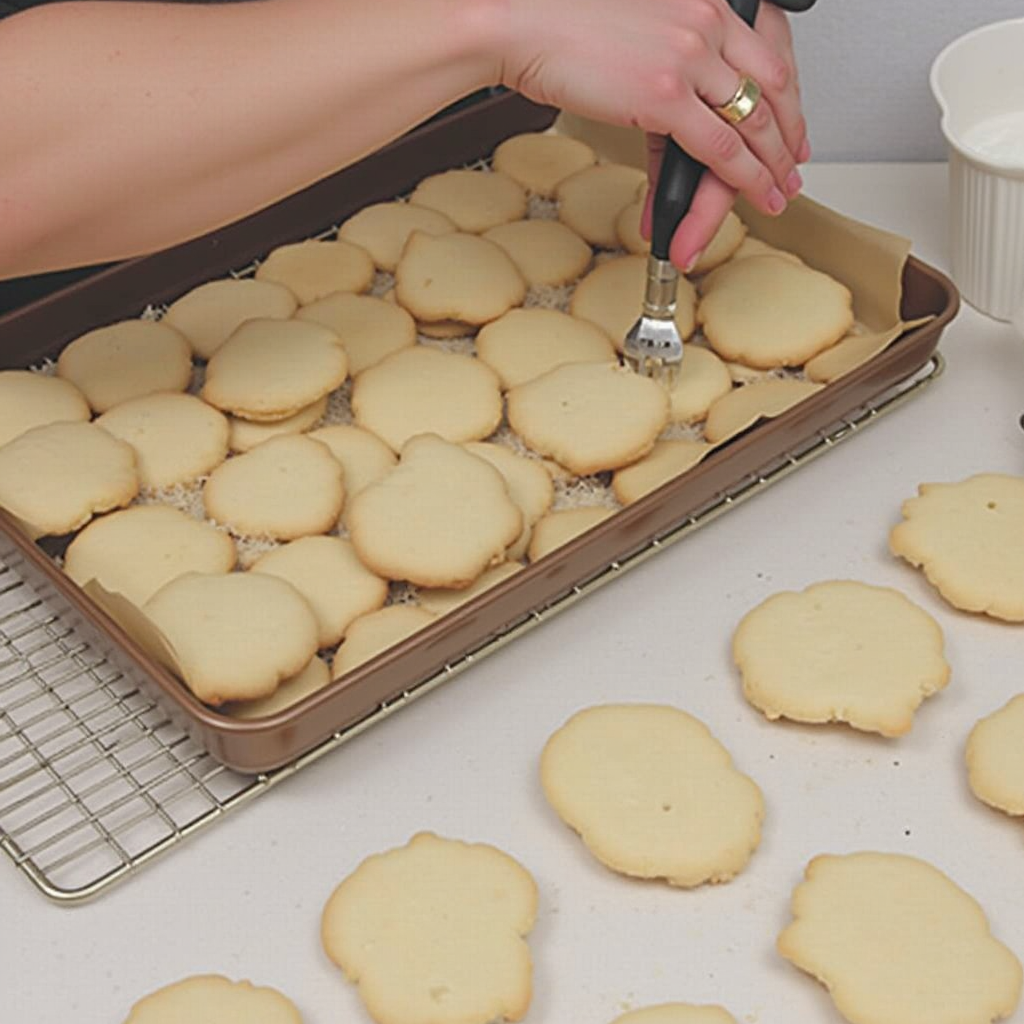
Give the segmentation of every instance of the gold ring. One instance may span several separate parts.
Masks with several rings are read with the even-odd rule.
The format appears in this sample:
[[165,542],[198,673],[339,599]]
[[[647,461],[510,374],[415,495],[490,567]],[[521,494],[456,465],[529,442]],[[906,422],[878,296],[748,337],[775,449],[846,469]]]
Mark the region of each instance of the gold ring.
[[749,76],[743,75],[735,93],[725,104],[713,107],[714,111],[731,125],[738,125],[753,113],[761,97],[761,89],[755,80]]

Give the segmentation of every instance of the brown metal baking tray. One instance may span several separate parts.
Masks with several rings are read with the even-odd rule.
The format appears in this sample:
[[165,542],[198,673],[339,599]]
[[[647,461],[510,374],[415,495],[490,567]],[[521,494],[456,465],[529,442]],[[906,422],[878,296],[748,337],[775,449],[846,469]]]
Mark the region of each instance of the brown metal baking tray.
[[[60,571],[51,556],[61,551],[60,541],[29,542],[0,510],[0,557],[51,602],[133,681],[153,692],[174,719],[223,764],[244,772],[265,772],[291,762],[345,732],[468,661],[467,656],[488,651],[616,565],[658,545],[746,480],[763,476],[832,429],[914,376],[931,360],[942,331],[959,309],[957,291],[944,275],[911,257],[904,268],[903,320],[931,319],[906,333],[881,354],[773,420],[756,425],[711,454],[696,467],[542,559],[293,707],[261,720],[233,720],[202,704]],[[0,319],[0,368],[26,367],[56,356],[64,344],[92,327],[139,314],[146,306],[164,304],[199,283],[245,266],[278,244],[316,235],[366,204],[404,193],[426,174],[486,157],[500,140],[518,132],[544,129],[555,113],[510,94],[492,98],[416,130],[371,157],[250,218],[172,250],[121,264]]]

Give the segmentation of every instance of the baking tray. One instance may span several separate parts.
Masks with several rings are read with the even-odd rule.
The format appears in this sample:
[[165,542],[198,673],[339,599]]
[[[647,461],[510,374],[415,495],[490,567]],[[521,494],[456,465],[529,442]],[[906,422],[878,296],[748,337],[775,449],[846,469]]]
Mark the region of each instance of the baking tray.
[[[652,553],[712,510],[721,510],[799,464],[804,453],[827,450],[851,423],[869,422],[909,380],[933,378],[941,366],[932,358],[943,329],[959,309],[957,291],[943,274],[910,257],[903,274],[903,320],[929,318],[876,357],[773,420],[756,425],[711,454],[701,464],[551,554],[296,705],[263,720],[234,720],[203,705],[61,572],[50,556],[62,550],[60,539],[32,544],[0,512],[0,557],[53,603],[126,679],[154,696],[171,720],[220,763],[243,773],[268,773],[325,747],[473,662],[619,569]],[[509,94],[495,97],[414,132],[371,157],[246,220],[169,251],[122,264],[0,319],[0,368],[33,365],[55,356],[63,345],[86,330],[170,301],[200,282],[243,268],[276,245],[322,233],[362,206],[406,192],[424,175],[486,157],[501,139],[518,132],[543,129],[555,112]]]

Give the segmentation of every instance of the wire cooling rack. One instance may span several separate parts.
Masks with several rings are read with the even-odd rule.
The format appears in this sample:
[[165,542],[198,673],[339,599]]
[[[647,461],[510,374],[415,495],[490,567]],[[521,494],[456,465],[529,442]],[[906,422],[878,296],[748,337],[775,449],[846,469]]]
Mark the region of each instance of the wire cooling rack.
[[76,903],[94,897],[344,742],[562,609],[825,452],[912,397],[942,374],[944,363],[937,353],[918,373],[845,420],[743,481],[627,560],[612,563],[604,572],[468,655],[288,765],[257,776],[238,774],[215,761],[153,701],[81,635],[78,629],[9,565],[0,561],[0,847],[42,894],[62,904]]

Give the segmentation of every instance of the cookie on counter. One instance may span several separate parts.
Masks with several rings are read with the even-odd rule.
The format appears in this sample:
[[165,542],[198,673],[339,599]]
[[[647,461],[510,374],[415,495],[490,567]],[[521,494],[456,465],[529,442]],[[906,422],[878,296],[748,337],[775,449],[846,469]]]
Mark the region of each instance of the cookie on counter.
[[588,145],[577,139],[550,133],[521,133],[503,141],[494,151],[493,160],[494,169],[502,172],[517,181],[532,194],[548,198],[554,196],[557,187],[564,179],[596,162],[596,155]]
[[76,536],[65,552],[64,569],[68,576],[81,586],[93,578],[108,591],[120,594],[139,607],[169,581],[187,572],[227,573],[235,566],[237,556],[235,544],[229,535],[170,506],[153,504],[134,506],[93,520]]
[[647,704],[593,706],[578,712],[547,741],[541,757],[541,783],[547,800],[562,820],[581,836],[588,850],[604,865],[620,873],[639,878],[667,880],[671,885],[683,887],[726,882],[741,871],[759,844],[765,804],[756,783],[736,769],[728,752],[701,722],[675,707]]
[[360,210],[341,224],[338,233],[339,238],[359,245],[369,253],[378,268],[389,273],[394,271],[409,236],[414,230],[433,235],[447,234],[457,230],[455,223],[443,213],[427,207],[406,202],[390,201],[370,205]]
[[1013,953],[993,936],[984,912],[973,898],[933,865],[908,855],[864,852],[843,855],[819,855],[811,861],[792,898],[793,920],[778,937],[777,947],[781,955],[825,985],[839,1012],[853,1024],[983,1024],[1009,1016],[1019,1002],[1022,979],[1021,964]]
[[310,240],[283,245],[273,250],[260,264],[255,273],[256,280],[274,282],[284,286],[295,295],[300,305],[306,305],[339,291],[360,293],[369,290],[374,278],[375,266],[370,254],[360,246],[342,239],[331,241]]
[[347,629],[345,637],[335,654],[331,668],[332,678],[336,679],[422,629],[434,621],[436,615],[424,608],[410,604],[395,604],[363,615],[353,621]]
[[370,1016],[380,1024],[494,1024],[503,1020],[516,1021],[525,1016],[532,996],[532,961],[525,938],[535,923],[538,895],[533,878],[516,860],[493,846],[447,839],[426,832],[415,835],[407,845],[368,857],[334,890],[322,914],[321,934],[324,950],[357,988]]
[[30,429],[56,422],[87,422],[91,416],[90,408],[81,392],[69,381],[60,378],[26,370],[0,370],[0,447]]
[[929,483],[920,485],[917,496],[902,504],[903,521],[893,528],[888,539],[891,552],[923,571],[928,580],[950,604],[961,610],[980,613],[1008,622],[1024,622],[1024,477],[987,472],[955,483]]
[[713,1005],[698,1005],[682,1003],[666,1003],[632,1010],[616,1018],[611,1024],[737,1024],[736,1019],[721,1006]]
[[499,171],[489,173],[481,170],[454,169],[428,176],[417,185],[409,199],[411,205],[429,208],[445,215],[463,232],[478,234],[496,226],[520,219],[526,215],[527,203],[525,190],[515,180]]
[[589,268],[593,255],[590,246],[573,231],[558,221],[538,219],[516,221],[489,229],[482,236],[500,245],[511,258],[530,287],[557,287],[578,279]]
[[713,446],[704,442],[682,439],[668,439],[657,441],[650,452],[640,460],[615,472],[612,482],[613,493],[623,505],[629,505],[695,466],[712,450]]
[[772,721],[781,717],[808,723],[844,722],[857,729],[892,737],[905,734],[912,726],[913,714],[923,701],[946,687],[951,670],[944,654],[944,634],[934,618],[896,590],[848,580],[815,583],[803,591],[775,593],[744,616],[733,636],[733,657],[741,673],[744,697]]
[[163,987],[138,1001],[132,1008],[124,1024],[228,1024],[233,1021],[255,1024],[303,1024],[297,1008],[289,999],[273,988],[255,986],[249,981],[234,982],[225,977],[216,975],[196,975]]
[[1024,694],[1020,694],[1010,700],[1005,706],[979,721],[969,735],[965,753],[970,788],[981,801],[1009,815],[1024,816]]
[[162,391],[181,392],[189,386],[192,371],[191,348],[185,337],[172,327],[161,322],[140,319],[123,321],[90,331],[74,340],[63,349],[57,361],[57,375],[75,385],[95,412],[100,413],[130,399]]
[[647,173],[636,168],[622,164],[609,163],[583,168],[558,183],[555,194],[558,204],[558,218],[589,244],[612,250],[620,245],[616,227],[617,219],[622,209],[634,201],[647,182]]

